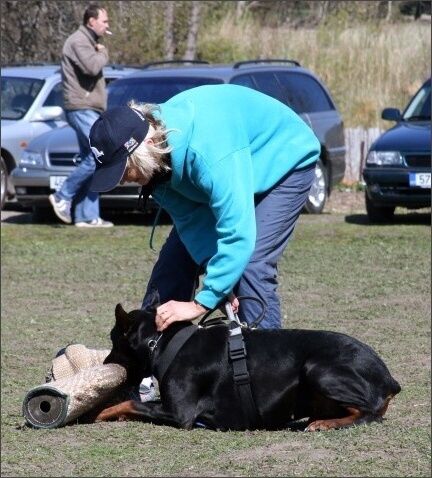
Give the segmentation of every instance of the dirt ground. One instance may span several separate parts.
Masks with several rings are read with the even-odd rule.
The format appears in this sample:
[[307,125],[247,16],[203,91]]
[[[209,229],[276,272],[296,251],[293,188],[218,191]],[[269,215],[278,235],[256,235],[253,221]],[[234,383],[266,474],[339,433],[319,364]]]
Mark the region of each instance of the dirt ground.
[[366,212],[365,209],[365,203],[364,192],[347,188],[343,190],[335,188],[332,192],[325,206],[324,212],[331,213],[341,213],[345,214]]

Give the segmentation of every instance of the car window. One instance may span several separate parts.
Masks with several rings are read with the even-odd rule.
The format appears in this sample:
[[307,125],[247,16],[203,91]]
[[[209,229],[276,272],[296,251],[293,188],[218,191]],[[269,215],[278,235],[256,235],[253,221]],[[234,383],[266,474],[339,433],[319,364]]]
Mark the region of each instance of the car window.
[[25,115],[31,106],[42,87],[44,82],[43,80],[13,77],[1,77],[1,119],[19,120]]
[[250,87],[258,90],[276,99],[289,106],[298,114],[334,110],[335,108],[332,102],[325,91],[315,79],[307,75],[291,72],[287,73],[279,72],[262,72],[249,75],[243,75],[232,78],[231,83]]
[[124,105],[132,99],[138,102],[163,103],[175,95],[188,89],[207,84],[219,84],[224,82],[220,79],[189,77],[171,77],[169,78],[129,78],[126,80],[119,80],[108,85],[108,108]]
[[278,100],[285,104],[288,104],[280,85],[276,78],[275,74],[272,72],[263,72],[261,73],[257,73],[250,75],[242,75],[235,78],[231,80],[231,82],[239,85],[246,86],[253,88]]
[[252,75],[246,74],[232,78],[230,82],[230,83],[251,88],[253,89],[257,89],[257,85],[256,84],[253,80],[251,76]]
[[416,93],[408,105],[403,115],[403,120],[408,120],[431,119],[431,85],[429,81]]
[[292,73],[288,73],[279,72],[275,74],[288,104],[296,113],[309,113],[333,110],[336,109],[325,91],[315,79],[305,74],[290,72]]
[[45,100],[43,104],[43,106],[58,106],[63,107],[63,99],[62,86],[61,82],[58,82],[53,88],[46,99]]

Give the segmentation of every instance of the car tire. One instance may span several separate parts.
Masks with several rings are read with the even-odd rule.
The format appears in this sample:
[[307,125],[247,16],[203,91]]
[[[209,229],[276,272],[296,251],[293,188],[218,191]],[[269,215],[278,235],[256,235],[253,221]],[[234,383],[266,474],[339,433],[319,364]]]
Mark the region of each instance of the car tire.
[[394,217],[395,207],[393,206],[375,206],[365,191],[365,205],[368,218],[371,223],[387,223],[392,222]]
[[327,172],[325,167],[322,161],[318,159],[315,169],[315,175],[314,180],[311,187],[304,207],[304,211],[309,214],[321,214],[323,211],[327,200],[328,194],[328,187]]
[[2,210],[5,204],[8,192],[8,173],[6,164],[2,156],[1,158],[1,179],[0,177],[1,185],[1,199],[0,197],[1,210]]

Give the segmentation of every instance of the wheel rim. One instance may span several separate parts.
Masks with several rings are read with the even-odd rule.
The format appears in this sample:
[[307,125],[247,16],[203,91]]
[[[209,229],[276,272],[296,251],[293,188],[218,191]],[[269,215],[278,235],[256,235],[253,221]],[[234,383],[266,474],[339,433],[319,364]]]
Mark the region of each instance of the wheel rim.
[[308,199],[311,204],[315,207],[320,207],[325,199],[326,194],[325,187],[325,180],[323,172],[321,168],[317,165],[315,169],[315,177],[308,195]]
[[0,180],[1,190],[1,202],[3,205],[3,202],[6,196],[7,192],[7,172],[4,167],[3,160],[2,158],[1,171],[1,176]]

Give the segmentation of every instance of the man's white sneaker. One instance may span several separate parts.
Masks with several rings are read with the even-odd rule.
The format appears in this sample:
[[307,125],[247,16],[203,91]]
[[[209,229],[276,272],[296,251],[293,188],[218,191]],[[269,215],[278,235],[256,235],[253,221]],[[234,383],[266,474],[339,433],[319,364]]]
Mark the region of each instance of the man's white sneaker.
[[75,222],[75,226],[77,227],[88,228],[94,228],[101,227],[105,228],[109,227],[113,227],[114,225],[112,222],[106,221],[101,218],[97,218],[90,221]]
[[55,213],[60,220],[68,224],[72,224],[71,209],[72,201],[59,198],[56,194],[49,195],[49,200],[53,208]]

